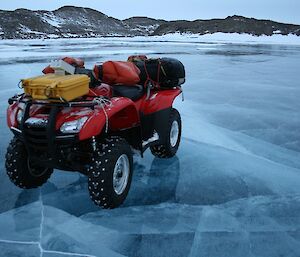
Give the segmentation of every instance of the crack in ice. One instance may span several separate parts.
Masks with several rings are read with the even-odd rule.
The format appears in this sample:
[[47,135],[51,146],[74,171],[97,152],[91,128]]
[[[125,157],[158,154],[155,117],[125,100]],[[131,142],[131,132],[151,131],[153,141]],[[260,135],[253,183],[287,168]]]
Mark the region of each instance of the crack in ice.
[[58,254],[69,256],[74,256],[89,257],[95,257],[97,256],[85,254],[71,253],[67,252],[53,251],[43,250],[43,253]]
[[14,244],[18,244],[31,245],[38,245],[39,243],[40,242],[30,241],[20,241],[10,240],[6,240],[0,239],[0,243]]
[[39,241],[26,241],[10,240],[0,239],[0,243],[11,244],[30,245],[34,245],[38,247],[40,251],[40,257],[44,257],[43,256],[44,253],[53,254],[58,254],[68,256],[90,257],[96,257],[95,255],[83,254],[79,253],[67,252],[51,250],[47,250],[43,249],[42,245],[42,241],[44,224],[45,217],[44,214],[44,210],[45,210],[42,197],[42,193],[40,189],[40,194],[39,201],[41,205],[41,219],[39,233]]
[[43,202],[41,188],[40,190],[40,196],[39,198],[41,206],[41,220],[40,227],[39,240],[40,256],[41,257],[43,256],[42,239],[43,232],[44,216],[44,206]]
[[90,257],[95,257],[97,256],[85,254],[81,254],[68,252],[55,251],[49,250],[44,250],[41,245],[41,242],[31,241],[24,241],[6,240],[0,239],[0,243],[14,244],[31,245],[37,245],[39,248],[41,252],[41,256],[44,254],[42,253],[59,254],[69,256],[73,256]]
[[69,252],[55,251],[51,250],[47,250],[43,249],[42,244],[43,231],[45,215],[44,217],[44,206],[42,197],[42,193],[40,189],[40,195],[39,199],[41,204],[41,218],[40,229],[38,246],[40,250],[40,257],[43,257],[43,254],[46,253],[60,254],[62,255],[73,256],[90,257],[96,257],[96,256],[85,254],[73,253]]

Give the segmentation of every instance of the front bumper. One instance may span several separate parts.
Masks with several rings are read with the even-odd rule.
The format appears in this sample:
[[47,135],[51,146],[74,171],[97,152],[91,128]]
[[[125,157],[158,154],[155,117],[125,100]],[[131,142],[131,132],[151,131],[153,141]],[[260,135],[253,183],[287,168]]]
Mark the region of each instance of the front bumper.
[[[48,136],[46,134],[46,129],[45,131],[30,129],[25,129],[23,133],[19,128],[13,127],[10,128],[10,129],[16,137],[22,141],[26,141],[28,147],[39,149],[47,151],[48,148],[50,148],[48,140]],[[69,147],[79,142],[79,139],[77,134],[68,134],[66,135],[55,135],[54,138],[54,145],[57,147]]]

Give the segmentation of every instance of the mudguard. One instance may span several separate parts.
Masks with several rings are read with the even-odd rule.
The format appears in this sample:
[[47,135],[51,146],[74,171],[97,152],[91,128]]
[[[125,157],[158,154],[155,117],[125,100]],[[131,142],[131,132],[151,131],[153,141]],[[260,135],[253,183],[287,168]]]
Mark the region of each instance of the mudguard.
[[122,97],[111,98],[111,104],[103,106],[96,106],[94,110],[89,113],[87,113],[89,118],[88,119],[82,128],[79,134],[79,140],[83,140],[88,139],[94,136],[100,135],[104,129],[108,126],[110,131],[126,130],[126,129],[134,127],[139,126],[140,122],[138,112],[134,104],[130,99]]
[[16,119],[18,108],[19,110],[18,106],[19,104],[15,102],[16,103],[14,103],[7,108],[7,124],[9,128],[14,127],[18,126],[17,125],[17,119]]
[[[25,106],[25,104],[19,102],[15,102],[7,107],[7,124],[9,128],[18,126],[17,117],[17,113],[20,109],[24,110]],[[30,116],[32,116],[37,114],[41,111],[42,107],[37,105],[33,105],[35,106],[31,106],[30,112]]]
[[182,92],[180,88],[175,88],[177,89],[169,90],[155,91],[150,95],[149,99],[142,99],[140,104],[141,115],[142,139],[145,141],[153,136],[156,131],[159,135],[159,142],[164,143],[167,138],[166,129],[165,129],[168,125],[169,116],[174,101],[177,96]]
[[182,93],[182,91],[180,88],[178,88],[171,90],[166,90],[156,91],[152,92],[148,100],[142,99],[141,103],[142,105],[140,109],[144,115],[149,115],[149,114],[164,110],[165,109],[172,107],[174,101],[176,97]]

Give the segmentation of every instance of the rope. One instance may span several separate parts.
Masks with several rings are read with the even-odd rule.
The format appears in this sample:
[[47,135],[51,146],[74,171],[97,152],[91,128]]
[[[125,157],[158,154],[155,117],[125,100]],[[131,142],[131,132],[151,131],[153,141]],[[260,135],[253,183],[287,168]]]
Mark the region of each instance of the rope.
[[146,62],[145,60],[144,63],[144,67],[146,74],[147,78],[144,84],[145,89],[148,86],[149,82],[154,86],[158,88],[160,87],[159,80],[161,65],[160,61],[158,67],[157,80],[158,81],[154,81],[153,78],[152,80],[147,69]]
[[151,85],[159,89],[160,87],[159,81],[160,75],[160,71],[162,66],[161,63],[160,59],[158,59],[158,64],[157,77],[157,81],[156,81],[151,78],[147,69],[146,63],[146,59],[144,62],[144,67],[146,74],[147,78],[144,84],[144,88],[148,89],[147,90],[147,95],[146,99],[148,100],[150,96]]
[[89,89],[89,92],[93,94],[95,96],[99,96],[91,89]]
[[160,84],[159,83],[160,79],[160,75],[161,65],[162,67],[160,59],[158,59],[158,65],[157,70],[158,68],[157,73],[157,81],[156,79],[157,83],[157,87],[160,88]]
[[[108,131],[109,125],[109,118],[107,112],[105,108],[107,106],[112,106],[112,104],[111,100],[107,98],[102,96],[97,96],[99,97],[94,98],[93,102],[94,102],[101,107],[105,115],[106,122],[105,127],[105,133],[109,132]],[[92,92],[94,93],[93,90]]]

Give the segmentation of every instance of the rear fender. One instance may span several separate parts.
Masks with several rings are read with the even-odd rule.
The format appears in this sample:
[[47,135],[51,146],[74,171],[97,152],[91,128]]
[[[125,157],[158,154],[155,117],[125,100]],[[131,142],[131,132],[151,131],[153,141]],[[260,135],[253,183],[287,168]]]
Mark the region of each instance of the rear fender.
[[146,101],[144,98],[144,103],[142,109],[143,114],[146,115],[160,111],[172,107],[174,101],[176,97],[182,93],[182,92],[180,88],[176,88],[176,89],[165,90],[155,91],[151,93],[150,97]]
[[84,125],[79,134],[79,140],[85,140],[91,138],[91,137],[100,135],[105,128],[108,118],[108,127],[110,131],[126,130],[126,129],[138,126],[140,123],[138,112],[134,104],[130,99],[122,97],[111,98],[111,105],[107,105],[104,107],[105,113],[101,106],[96,106],[95,109],[89,117],[87,121]]

